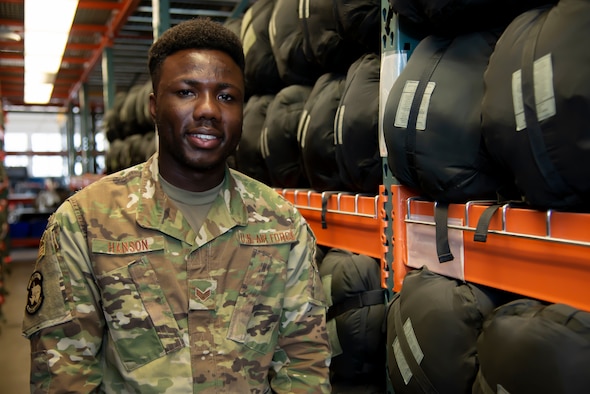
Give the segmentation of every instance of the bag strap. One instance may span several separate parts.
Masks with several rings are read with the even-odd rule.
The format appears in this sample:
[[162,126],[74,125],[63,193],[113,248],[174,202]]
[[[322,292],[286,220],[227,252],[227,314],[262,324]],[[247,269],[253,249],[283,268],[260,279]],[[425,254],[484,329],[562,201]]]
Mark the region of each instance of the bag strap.
[[544,12],[539,15],[529,32],[524,44],[521,61],[522,77],[522,94],[525,118],[532,155],[538,168],[548,185],[557,195],[566,195],[571,194],[572,190],[565,182],[550,159],[539,122],[537,116],[534,81],[534,71],[535,53],[538,37],[544,24],[547,14]]
[[441,59],[447,48],[445,47],[441,47],[432,54],[422,73],[411,104],[408,118],[408,122],[406,130],[406,142],[405,147],[407,164],[413,178],[416,182],[419,178],[416,172],[416,153],[417,123],[424,96],[429,82]]
[[400,307],[401,297],[393,303],[394,325],[395,331],[403,356],[411,371],[418,385],[424,394],[438,394],[438,392],[418,363],[408,342],[402,322],[401,311]]
[[327,229],[327,220],[326,222],[327,206],[330,198],[333,194],[337,194],[334,192],[322,192],[321,201],[321,221],[322,229]]
[[493,216],[498,209],[502,206],[511,204],[514,205],[522,205],[527,207],[526,203],[521,200],[506,200],[499,197],[493,204],[487,207],[482,213],[478,221],[473,240],[477,242],[486,242],[490,223]]
[[492,217],[502,204],[492,204],[485,209],[480,217],[478,221],[473,240],[477,242],[486,242],[487,238],[487,234],[489,229],[489,225]]
[[436,246],[439,263],[451,261],[455,258],[454,257],[450,250],[448,235],[448,203],[444,202],[435,202],[434,212],[435,230]]
[[385,304],[385,289],[380,289],[378,290],[370,290],[347,297],[343,300],[329,307],[326,317],[328,321],[350,310],[372,305]]

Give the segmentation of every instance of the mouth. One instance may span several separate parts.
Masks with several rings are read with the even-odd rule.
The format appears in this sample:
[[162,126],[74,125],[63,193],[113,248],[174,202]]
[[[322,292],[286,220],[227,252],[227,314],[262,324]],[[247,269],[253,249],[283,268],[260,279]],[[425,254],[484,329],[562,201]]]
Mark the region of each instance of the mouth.
[[188,140],[193,147],[199,149],[207,149],[207,150],[216,148],[221,144],[222,138],[212,134],[199,132],[195,132],[193,133],[187,133],[186,135]]
[[200,139],[205,140],[214,140],[218,138],[212,135],[207,134],[195,133],[197,134],[192,134],[190,135]]

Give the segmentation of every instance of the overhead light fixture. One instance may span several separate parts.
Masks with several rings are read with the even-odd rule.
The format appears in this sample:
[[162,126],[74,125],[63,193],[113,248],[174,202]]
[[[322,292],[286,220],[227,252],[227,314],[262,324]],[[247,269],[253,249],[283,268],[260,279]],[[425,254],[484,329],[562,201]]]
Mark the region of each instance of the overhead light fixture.
[[50,100],[56,76],[59,70],[78,4],[78,0],[25,0],[24,17],[25,21],[24,38],[24,65],[25,75],[24,102],[32,104],[47,104]]
[[2,27],[0,27],[0,41],[17,41],[15,42],[21,41],[22,37],[18,34],[9,30],[9,29]]

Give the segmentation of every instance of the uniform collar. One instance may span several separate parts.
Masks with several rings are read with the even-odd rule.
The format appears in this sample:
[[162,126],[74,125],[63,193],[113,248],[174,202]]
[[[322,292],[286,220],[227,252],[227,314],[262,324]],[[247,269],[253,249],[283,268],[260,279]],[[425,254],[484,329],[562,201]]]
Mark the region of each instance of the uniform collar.
[[[171,200],[164,192],[159,179],[158,161],[157,152],[146,161],[141,174],[141,185],[136,218],[138,225],[147,228],[157,229],[169,235],[192,244],[195,240],[196,234],[192,231],[186,231],[190,227],[179,210]],[[206,239],[210,239],[220,235],[236,226],[245,226],[248,222],[248,210],[241,195],[244,191],[242,184],[233,175],[231,170],[226,165],[224,181],[218,196],[213,203],[206,220],[216,225],[207,227],[207,234]],[[204,235],[200,234],[201,243]]]

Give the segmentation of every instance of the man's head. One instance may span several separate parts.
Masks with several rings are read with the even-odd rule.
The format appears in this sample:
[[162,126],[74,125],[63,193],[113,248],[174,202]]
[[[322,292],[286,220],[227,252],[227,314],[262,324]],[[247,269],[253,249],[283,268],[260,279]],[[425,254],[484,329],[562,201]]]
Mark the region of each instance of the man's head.
[[245,59],[242,44],[239,37],[219,23],[207,18],[195,18],[181,23],[167,30],[152,45],[148,54],[148,65],[154,91],[156,91],[160,76],[161,65],[168,56],[178,51],[188,49],[206,49],[219,50],[228,54],[243,72],[245,68]]
[[245,92],[244,81],[244,56],[240,40],[234,33],[220,24],[207,19],[194,19],[175,26],[168,30],[152,46],[149,53],[149,66],[152,77],[153,91],[150,95],[150,111],[158,132],[158,159],[160,175],[175,186],[191,191],[202,191],[211,189],[223,180],[227,158],[234,152],[241,138]]

